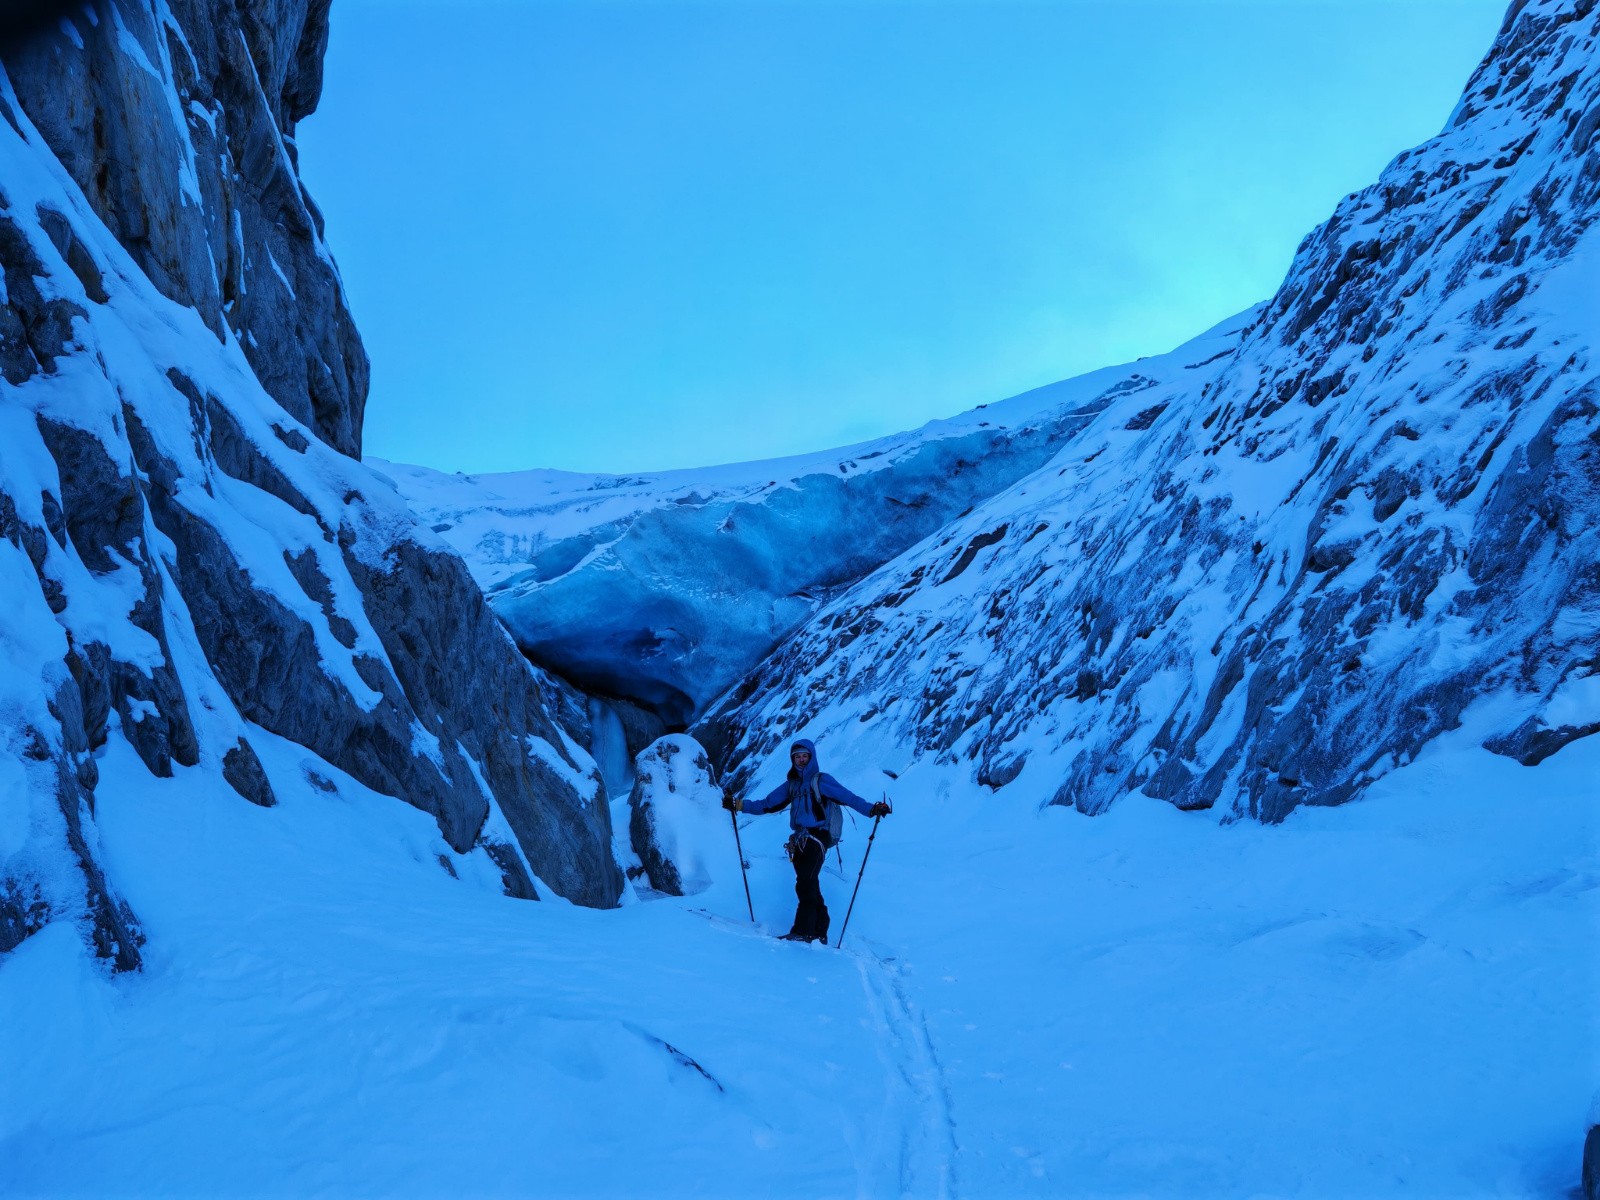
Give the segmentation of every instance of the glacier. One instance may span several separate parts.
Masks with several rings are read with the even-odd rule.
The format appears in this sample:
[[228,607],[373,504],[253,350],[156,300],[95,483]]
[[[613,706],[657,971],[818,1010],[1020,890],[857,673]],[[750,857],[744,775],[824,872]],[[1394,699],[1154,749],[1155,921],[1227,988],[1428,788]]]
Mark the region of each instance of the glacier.
[[659,717],[659,729],[684,728],[832,595],[1051,458],[1056,444],[1089,424],[1103,391],[1126,384],[1110,370],[1043,388],[905,433],[823,453],[720,467],[626,476],[537,471],[467,476],[369,459],[369,464],[395,484],[422,518],[463,556],[496,611],[531,660],[596,693],[629,702]]

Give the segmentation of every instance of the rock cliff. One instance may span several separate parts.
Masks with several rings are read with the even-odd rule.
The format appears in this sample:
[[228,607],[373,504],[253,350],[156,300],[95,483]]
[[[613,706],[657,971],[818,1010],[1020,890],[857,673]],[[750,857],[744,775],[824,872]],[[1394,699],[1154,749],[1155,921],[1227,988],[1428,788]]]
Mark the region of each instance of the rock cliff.
[[0,952],[55,919],[81,920],[100,953],[124,969],[139,964],[141,935],[97,844],[94,816],[108,741],[124,739],[151,777],[204,771],[233,802],[272,806],[288,790],[317,796],[363,786],[414,804],[437,819],[443,856],[489,854],[511,894],[534,896],[537,881],[582,904],[614,904],[622,885],[580,695],[527,664],[487,607],[463,563],[416,520],[390,485],[357,462],[367,368],[317,216],[294,167],[293,127],[317,102],[327,3],[206,4],[119,0],[82,9],[28,44],[8,47],[0,80],[0,447],[0,566],[7,609],[0,621],[0,758]]
[[904,760],[921,754],[970,764],[978,780],[1097,812],[1134,789],[1189,809],[1224,803],[1231,813],[1276,821],[1298,805],[1342,803],[1443,731],[1466,725],[1490,748],[1530,765],[1600,728],[1600,247],[1600,17],[1593,0],[1518,0],[1441,136],[1401,156],[1304,241],[1280,290],[1249,318],[1233,345],[1141,362],[1101,394],[1094,422],[1064,442],[1052,462],[893,561],[821,611],[695,730],[740,780],[798,732]]
[[4,61],[14,98],[98,217],[162,294],[194,310],[218,338],[231,332],[263,386],[284,409],[336,449],[358,456],[369,366],[325,242],[321,216],[298,176],[295,125],[314,110],[320,96],[331,0],[248,0],[220,5],[203,0],[84,5],[57,30],[19,45]]

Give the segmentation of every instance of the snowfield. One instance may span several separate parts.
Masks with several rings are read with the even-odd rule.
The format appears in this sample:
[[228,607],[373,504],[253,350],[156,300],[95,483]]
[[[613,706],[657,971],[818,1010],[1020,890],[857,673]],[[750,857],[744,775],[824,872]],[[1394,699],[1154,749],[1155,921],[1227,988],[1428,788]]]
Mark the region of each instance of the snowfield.
[[[504,898],[484,851],[452,855],[430,819],[341,777],[332,795],[305,785],[299,747],[263,734],[258,743],[281,804],[262,810],[217,793],[197,768],[162,781],[115,759],[132,751],[112,740],[99,802],[100,850],[150,934],[144,973],[108,977],[68,923],[56,923],[0,961],[0,1195],[129,1196],[1554,1196],[1571,1189],[1600,1054],[1600,817],[1594,804],[1600,743],[1586,738],[1531,770],[1450,737],[1342,809],[1296,811],[1280,826],[1224,822],[1135,795],[1098,818],[991,795],[924,766],[889,785],[898,809],[881,827],[843,950],[781,944],[749,929],[730,834],[711,890],[602,911]],[[769,932],[785,930],[794,903],[781,819],[748,819],[744,835],[757,916]],[[862,821],[823,878],[837,932],[866,838]],[[871,793],[880,783],[868,743],[818,747],[846,784]]]

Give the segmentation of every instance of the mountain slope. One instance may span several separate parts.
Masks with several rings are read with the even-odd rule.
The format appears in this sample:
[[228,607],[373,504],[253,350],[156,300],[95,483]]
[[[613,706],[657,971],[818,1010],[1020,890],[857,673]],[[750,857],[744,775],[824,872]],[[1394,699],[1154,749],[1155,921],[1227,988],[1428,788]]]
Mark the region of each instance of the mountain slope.
[[[152,776],[198,771],[225,803],[272,805],[291,792],[334,798],[363,785],[426,810],[439,827],[436,867],[455,872],[462,856],[494,856],[509,891],[532,897],[535,876],[574,901],[611,905],[621,890],[598,773],[578,740],[587,735],[580,696],[527,665],[491,614],[461,561],[421,527],[389,485],[347,455],[358,447],[365,364],[345,317],[337,274],[315,224],[288,219],[303,197],[285,134],[314,101],[325,7],[261,4],[240,12],[131,0],[84,10],[31,48],[8,57],[0,81],[0,446],[0,570],[8,606],[0,625],[0,952],[58,920],[81,922],[98,952],[123,969],[139,964],[142,934],[97,850],[96,797],[108,751],[125,742]],[[298,763],[265,765],[258,748],[272,734],[302,747]],[[245,69],[273,79],[270,102],[259,81],[234,89]],[[214,92],[196,82],[208,69],[218,73]]]
[[836,598],[708,717],[699,731],[735,763],[738,778],[795,734],[857,742],[862,721],[904,761],[921,754],[972,762],[977,780],[1097,812],[1135,788],[1187,808],[1213,806],[1274,821],[1298,805],[1341,803],[1442,732],[1470,719],[1487,746],[1529,764],[1600,728],[1600,366],[1594,357],[1600,332],[1600,17],[1592,3],[1517,4],[1441,136],[1401,156],[1303,243],[1283,285],[1230,351],[1203,369],[1117,398],[1044,467]]
[[[1291,378],[1263,331],[1285,330],[1274,307],[1226,331],[1213,352],[1197,347],[1067,388],[1078,431],[1056,458],[843,595],[722,711],[741,742],[740,784],[763,792],[781,777],[797,720],[825,732],[829,771],[895,812],[874,830],[851,823],[821,885],[840,926],[862,879],[843,950],[763,937],[793,910],[784,818],[746,818],[742,863],[726,819],[695,844],[703,892],[598,911],[501,895],[526,877],[516,845],[551,887],[604,904],[612,885],[579,695],[525,666],[464,570],[375,474],[340,452],[340,422],[307,424],[266,388],[225,323],[174,303],[113,233],[0,82],[0,1195],[1551,1196],[1573,1193],[1600,1042],[1600,737],[1576,737],[1592,707],[1592,236],[1567,208],[1537,223],[1516,264],[1463,279],[1357,352],[1349,393],[1305,383],[1249,420],[1211,409]],[[1457,565],[1400,623],[1381,609],[1357,668],[1393,661],[1403,696],[1476,659],[1486,677],[1462,679],[1461,727],[1431,740],[1363,793],[1366,803],[1291,811],[1275,826],[1190,812],[1136,794],[1095,818],[1040,799],[1141,668],[1138,646],[1174,661],[1166,691],[1147,678],[1133,698],[1188,713],[1196,658],[1210,680],[1208,618],[1233,654],[1240,607],[1298,639],[1311,675],[1325,646],[1314,615],[1407,571],[1425,587],[1417,546],[1453,538]],[[1520,6],[1499,50],[1505,95],[1591,96],[1592,30],[1555,4]],[[1575,122],[1557,104],[1540,195],[1593,202],[1592,160],[1559,139],[1600,122],[1591,97]],[[257,6],[235,34],[299,45],[312,8]],[[1291,554],[1265,616],[1231,588],[1247,560]],[[1469,221],[1414,260],[1441,269],[1461,247],[1517,257]],[[1121,606],[1105,640],[1074,604],[1105,570],[1098,595]],[[966,756],[1008,723],[996,769],[1028,752],[1004,785]],[[1339,470],[1417,472],[1342,498]],[[1527,273],[1527,292],[1477,318],[1475,297]],[[1536,366],[1528,386],[1487,387],[1511,354]],[[1344,237],[1308,243],[1300,296]],[[141,58],[158,50],[137,31],[161,6],[123,6]],[[673,486],[642,484],[629,512],[675,502]],[[1384,296],[1385,279],[1351,268],[1352,295]],[[1117,691],[1098,693],[1097,663],[1128,663]],[[1413,388],[1389,411],[1376,369]],[[1439,370],[1420,348],[1436,345],[1466,367]],[[1423,188],[1450,155],[1425,148]],[[147,970],[118,978],[95,950]]]

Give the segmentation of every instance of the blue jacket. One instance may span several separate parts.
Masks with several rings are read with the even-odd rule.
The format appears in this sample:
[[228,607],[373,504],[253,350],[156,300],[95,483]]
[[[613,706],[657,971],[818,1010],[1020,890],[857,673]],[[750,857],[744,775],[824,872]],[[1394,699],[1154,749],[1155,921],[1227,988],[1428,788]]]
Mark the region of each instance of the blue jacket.
[[790,810],[791,829],[815,834],[828,832],[828,802],[844,804],[865,815],[871,815],[871,803],[850,791],[831,776],[820,771],[814,743],[808,739],[798,739],[790,747],[810,750],[811,758],[803,775],[798,775],[791,766],[788,779],[764,798],[747,802],[743,811],[758,815],[778,811],[787,806]]

